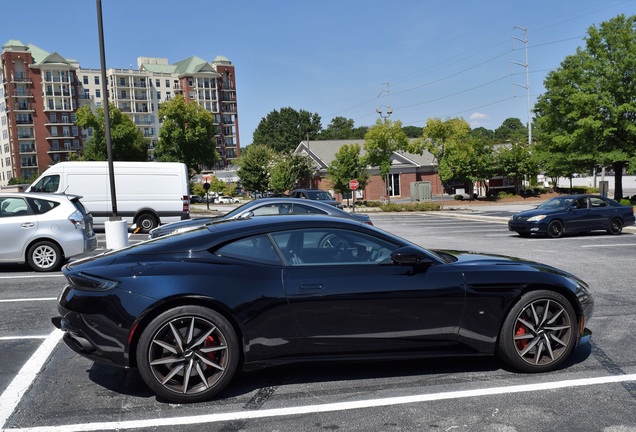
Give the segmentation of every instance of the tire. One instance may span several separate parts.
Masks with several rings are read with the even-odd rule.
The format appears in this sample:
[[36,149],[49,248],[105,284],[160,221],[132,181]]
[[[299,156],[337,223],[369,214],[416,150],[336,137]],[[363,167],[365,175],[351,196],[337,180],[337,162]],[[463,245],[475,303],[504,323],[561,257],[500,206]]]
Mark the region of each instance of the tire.
[[147,233],[154,228],[158,226],[158,222],[156,217],[149,213],[142,213],[137,219],[136,224],[142,232]]
[[207,400],[226,387],[235,374],[239,361],[238,339],[231,324],[220,314],[208,308],[197,306],[180,306],[163,313],[153,320],[142,332],[136,352],[138,369],[144,382],[157,396],[176,403],[189,403]]
[[505,320],[499,335],[498,348],[498,354],[503,361],[523,372],[546,372],[556,369],[564,362],[574,349],[577,339],[577,319],[573,308],[569,301],[562,295],[552,291],[540,290],[529,292],[523,295],[511,310]]
[[562,222],[558,220],[554,220],[548,225],[547,232],[548,236],[552,238],[558,238],[562,237],[564,229],[563,223]]
[[613,218],[609,223],[607,230],[608,233],[612,235],[620,235],[622,231],[623,225],[622,220],[618,218]]
[[27,253],[27,261],[34,271],[43,272],[56,271],[61,267],[64,258],[60,247],[55,243],[48,241],[39,241],[30,247]]

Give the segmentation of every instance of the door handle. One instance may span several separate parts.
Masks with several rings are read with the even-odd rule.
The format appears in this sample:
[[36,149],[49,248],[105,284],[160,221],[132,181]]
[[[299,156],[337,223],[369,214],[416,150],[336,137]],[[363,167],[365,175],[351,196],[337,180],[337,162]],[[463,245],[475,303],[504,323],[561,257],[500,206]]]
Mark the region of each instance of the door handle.
[[24,228],[32,228],[34,225],[34,223],[28,222],[21,224],[21,227]]

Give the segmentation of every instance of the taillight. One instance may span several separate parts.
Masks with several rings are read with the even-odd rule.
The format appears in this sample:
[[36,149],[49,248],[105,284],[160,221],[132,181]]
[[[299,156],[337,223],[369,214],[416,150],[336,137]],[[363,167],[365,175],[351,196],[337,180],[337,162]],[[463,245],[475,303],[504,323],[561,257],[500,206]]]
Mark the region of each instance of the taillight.
[[81,212],[79,211],[75,211],[68,218],[70,222],[74,225],[75,229],[85,229],[85,221],[83,216]]
[[189,196],[183,196],[183,212],[185,213],[189,213],[190,209],[190,205]]

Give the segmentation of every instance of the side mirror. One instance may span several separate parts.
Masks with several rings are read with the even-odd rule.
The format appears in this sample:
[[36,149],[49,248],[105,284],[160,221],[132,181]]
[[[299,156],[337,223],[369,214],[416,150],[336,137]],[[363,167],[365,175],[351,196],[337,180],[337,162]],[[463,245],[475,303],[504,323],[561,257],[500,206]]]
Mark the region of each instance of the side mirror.
[[401,265],[418,266],[424,264],[431,264],[432,260],[423,252],[410,246],[406,246],[396,249],[391,255],[391,259],[394,264]]

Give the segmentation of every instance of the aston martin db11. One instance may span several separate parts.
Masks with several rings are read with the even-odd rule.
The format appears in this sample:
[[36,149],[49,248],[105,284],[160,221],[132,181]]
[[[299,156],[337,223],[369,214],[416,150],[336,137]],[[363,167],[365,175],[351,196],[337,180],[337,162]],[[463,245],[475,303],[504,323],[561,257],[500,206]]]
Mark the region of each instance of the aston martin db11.
[[496,355],[521,372],[546,372],[560,367],[577,345],[588,341],[591,334],[585,327],[592,314],[594,302],[587,285],[576,276],[546,265],[503,256],[426,249],[364,223],[326,216],[273,216],[224,221],[181,233],[169,235],[68,264],[62,269],[68,283],[59,297],[59,314],[52,322],[64,331],[64,341],[72,350],[92,360],[128,368],[136,367],[147,386],[164,400],[180,403],[207,400],[226,387],[239,368],[245,370],[276,364],[307,361],[395,359],[465,355]]

